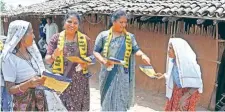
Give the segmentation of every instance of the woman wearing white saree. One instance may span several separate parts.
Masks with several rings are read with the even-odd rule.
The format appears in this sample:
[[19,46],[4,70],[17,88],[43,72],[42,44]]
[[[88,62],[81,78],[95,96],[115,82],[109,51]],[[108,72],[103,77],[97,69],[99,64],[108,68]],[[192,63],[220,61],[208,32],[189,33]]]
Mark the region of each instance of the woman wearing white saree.
[[4,80],[6,84],[6,87],[9,92],[9,93],[13,95],[13,104],[14,102],[13,110],[16,111],[45,111],[47,108],[45,98],[44,92],[45,91],[35,88],[44,84],[45,78],[41,78],[40,76],[41,74],[45,69],[42,59],[41,55],[33,39],[34,35],[33,34],[33,30],[31,25],[29,22],[21,20],[17,20],[12,22],[11,22],[9,26],[7,38],[2,54],[2,71]]
[[200,97],[200,93],[202,93],[203,89],[203,85],[201,77],[201,71],[196,59],[196,55],[192,49],[186,41],[180,38],[171,38],[169,41],[168,48],[168,52],[166,69],[166,73],[162,74],[161,73],[157,73],[159,79],[165,77],[166,79],[166,96],[168,100],[166,104],[165,111],[195,111],[196,104]]

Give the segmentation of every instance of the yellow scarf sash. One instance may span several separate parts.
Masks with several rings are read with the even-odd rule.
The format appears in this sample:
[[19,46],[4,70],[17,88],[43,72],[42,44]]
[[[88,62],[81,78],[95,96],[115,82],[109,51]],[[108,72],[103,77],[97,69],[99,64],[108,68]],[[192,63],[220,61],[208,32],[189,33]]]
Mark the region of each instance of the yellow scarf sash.
[[[125,40],[126,48],[126,49],[124,57],[125,64],[124,67],[127,68],[129,67],[129,61],[132,49],[132,43],[131,38],[127,31],[125,30],[124,30],[126,41]],[[112,27],[109,31],[109,35],[108,36],[105,44],[103,50],[103,56],[107,58],[109,50],[110,49],[108,49],[113,35],[112,31]]]
[[0,39],[0,51],[4,50],[3,49],[4,44]]
[[[87,47],[88,49],[87,41],[85,37],[85,35],[78,31],[77,30],[78,44],[78,45],[80,53],[81,58],[85,59],[86,57],[87,59]],[[63,74],[64,72],[64,59],[63,52],[61,52],[60,56],[56,57],[56,58],[53,65],[53,73]],[[65,30],[61,32],[59,36],[59,39],[57,47],[60,51],[63,51],[65,40]],[[82,69],[83,74],[87,74],[88,72],[87,68],[83,68],[83,71]]]

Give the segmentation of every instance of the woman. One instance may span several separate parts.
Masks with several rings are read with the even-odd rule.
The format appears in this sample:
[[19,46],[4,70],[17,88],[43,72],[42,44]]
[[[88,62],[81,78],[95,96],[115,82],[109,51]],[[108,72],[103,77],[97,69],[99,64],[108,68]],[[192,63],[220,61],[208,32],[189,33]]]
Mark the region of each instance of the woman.
[[186,41],[180,38],[172,38],[169,40],[168,51],[168,55],[167,59],[166,72],[165,74],[157,73],[158,80],[164,77],[166,78],[166,96],[168,100],[166,104],[165,111],[195,111],[196,104],[200,97],[199,93],[202,93],[203,89],[203,85],[202,83],[200,66],[198,64],[196,60],[196,55],[192,49]]
[[89,85],[89,80],[88,76],[89,74],[87,70],[87,64],[83,64],[73,63],[69,61],[68,61],[66,57],[71,56],[77,56],[83,58],[87,58],[88,55],[93,60],[90,49],[90,39],[85,35],[79,32],[80,18],[78,14],[76,13],[71,12],[65,16],[64,27],[65,30],[53,36],[49,44],[47,49],[46,62],[49,64],[53,64],[53,68],[52,69],[54,73],[62,74],[72,79],[72,82],[66,90],[62,93],[60,97],[66,108],[70,111],[88,111],[89,109],[90,96]]
[[46,110],[47,105],[46,107],[44,92],[36,87],[43,85],[45,78],[40,77],[41,73],[45,70],[43,62],[40,54],[34,41],[33,40],[33,31],[32,27],[30,23],[22,20],[18,20],[11,22],[9,26],[7,38],[2,54],[3,55],[2,60],[2,71],[6,85],[6,87],[9,92],[9,93],[13,95],[13,101],[14,105],[13,110],[18,111],[38,111],[36,110],[42,111]]
[[[94,54],[95,56],[100,62],[102,64],[100,74],[100,84],[101,98],[101,102],[102,110],[105,111],[125,111],[129,109],[133,100],[134,86],[135,80],[134,76],[135,76],[134,72],[135,66],[134,59],[134,55],[139,56],[140,56],[145,63],[150,65],[150,59],[142,52],[137,44],[136,40],[134,35],[126,31],[125,28],[127,24],[127,18],[126,13],[122,10],[117,10],[112,14],[111,23],[112,21],[112,26],[109,30],[101,32],[97,37],[95,44],[94,50]],[[115,65],[110,61],[106,60],[110,57],[116,58],[120,60],[124,60],[125,64],[123,65]]]
[[[2,71],[0,71],[1,79],[1,111],[12,111],[12,95],[8,93],[7,89],[6,89],[2,73]],[[1,56],[5,41],[7,37],[5,36],[0,36],[0,62],[2,62],[2,60]],[[0,69],[2,69],[1,63],[0,65]]]

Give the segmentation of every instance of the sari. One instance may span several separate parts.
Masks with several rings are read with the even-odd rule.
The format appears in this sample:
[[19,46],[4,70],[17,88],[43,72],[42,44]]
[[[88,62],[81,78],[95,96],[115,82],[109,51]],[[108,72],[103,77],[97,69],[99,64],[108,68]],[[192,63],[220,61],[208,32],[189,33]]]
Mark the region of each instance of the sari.
[[[121,65],[114,65],[113,69],[111,71],[107,71],[107,68],[103,65],[101,65],[101,69],[99,75],[100,87],[101,103],[102,111],[125,111],[129,109],[133,104],[134,100],[135,77],[135,59],[134,55],[139,49],[137,43],[133,34],[129,33],[131,37],[132,41],[132,52],[130,58],[129,65],[128,69]],[[126,49],[125,40],[125,36],[118,36],[120,37],[112,38],[112,39],[109,46],[108,57],[112,57],[116,58],[120,60],[124,60],[124,54]],[[108,31],[104,31],[100,33],[97,37],[95,44],[94,51],[100,53],[102,53],[104,46],[105,43],[109,33],[109,29]]]
[[[5,44],[2,54],[2,64],[1,62],[3,69],[3,76],[4,80],[7,81],[12,82],[16,84],[16,85],[21,83],[23,82],[16,83],[17,82],[11,80],[10,77],[9,69],[5,69],[3,68],[6,68],[6,63],[9,64],[9,61],[13,58],[9,58],[13,55],[15,55],[15,48],[22,38],[23,38],[27,31],[29,27],[30,23],[22,20],[17,20],[10,23],[6,41]],[[38,89],[39,88],[35,88],[33,89],[29,89],[23,93],[18,93],[13,95],[13,105],[14,103],[13,110],[16,111],[43,111],[47,110],[46,100],[45,99],[44,90]],[[33,59],[34,60],[35,60],[38,71],[37,76],[41,74],[45,69],[44,64],[42,60],[41,54],[40,54],[38,49],[34,41],[33,40],[33,45],[27,48]],[[16,70],[15,72],[15,77],[12,78],[16,80]],[[18,69],[14,68],[12,69],[17,70]],[[32,73],[36,73],[35,71]],[[12,66],[10,67],[15,67],[13,66]]]

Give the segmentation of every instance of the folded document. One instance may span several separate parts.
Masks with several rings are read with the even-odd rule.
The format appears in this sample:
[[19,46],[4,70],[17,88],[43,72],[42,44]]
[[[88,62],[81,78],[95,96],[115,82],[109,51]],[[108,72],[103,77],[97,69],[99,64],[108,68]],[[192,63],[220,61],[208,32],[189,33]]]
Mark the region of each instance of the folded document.
[[46,79],[43,86],[44,86],[55,91],[60,92],[62,93],[69,85],[72,81],[73,80],[64,76],[55,74],[49,72],[45,72],[45,70],[42,75],[44,77],[46,77]]
[[89,57],[83,58],[76,56],[71,56],[67,57],[68,60],[74,63],[78,63],[81,64],[85,63],[89,65],[91,65],[95,63],[96,62],[92,61],[93,60]]
[[156,75],[155,71],[152,66],[148,66],[142,65],[138,67],[142,70],[141,71],[143,72],[148,76],[151,78],[156,78],[155,73]]
[[115,64],[124,65],[125,63],[125,61],[124,60],[120,60],[116,58],[112,57],[109,57],[108,60],[109,61]]

